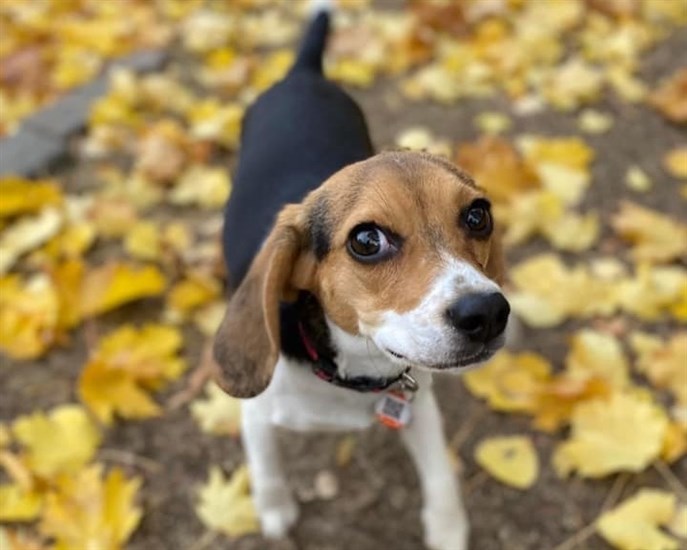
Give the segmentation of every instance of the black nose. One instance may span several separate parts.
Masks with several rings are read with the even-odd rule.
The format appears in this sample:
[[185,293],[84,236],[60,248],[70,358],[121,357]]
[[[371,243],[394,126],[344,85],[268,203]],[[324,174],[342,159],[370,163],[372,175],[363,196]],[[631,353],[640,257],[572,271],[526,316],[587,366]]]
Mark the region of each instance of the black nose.
[[470,294],[462,297],[448,308],[447,314],[450,321],[453,326],[468,337],[472,341],[485,343],[501,334],[505,329],[510,311],[510,305],[501,293],[490,293],[488,294]]

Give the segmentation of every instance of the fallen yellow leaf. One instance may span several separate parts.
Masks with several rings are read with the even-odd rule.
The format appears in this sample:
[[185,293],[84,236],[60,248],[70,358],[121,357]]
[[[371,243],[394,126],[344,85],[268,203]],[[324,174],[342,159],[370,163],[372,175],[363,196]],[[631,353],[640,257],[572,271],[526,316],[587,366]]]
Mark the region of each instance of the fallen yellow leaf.
[[0,235],[0,275],[4,275],[16,262],[22,255],[36,248],[46,242],[58,232],[62,224],[62,216],[56,208],[45,208],[35,217],[23,218],[9,227],[4,229]]
[[615,393],[608,399],[596,399],[579,404],[572,415],[572,429],[570,438],[558,447],[553,458],[554,466],[559,475],[566,476],[573,470],[577,470],[583,477],[600,477],[614,472],[623,471],[640,472],[659,456],[668,423],[667,417],[661,408],[649,400],[636,394]]
[[687,179],[687,146],[680,147],[677,147],[671,150],[664,156],[663,161],[664,166],[671,175],[680,179]]
[[619,212],[612,217],[612,225],[615,231],[625,239],[633,243],[633,255],[636,260],[643,260],[663,262],[681,258],[687,255],[687,225],[683,224],[653,210],[648,209],[628,201],[622,201]]
[[103,467],[99,464],[94,464],[72,475],[62,475],[56,481],[56,488],[46,496],[45,507],[39,529],[44,535],[56,538],[58,550],[91,548],[101,550],[119,550],[136,528],[141,518],[141,509],[134,504],[141,482],[139,478],[127,480],[120,469],[114,468],[103,478]]
[[156,266],[139,267],[120,263],[109,263],[86,273],[81,287],[80,306],[81,314],[86,317],[103,313],[131,301],[146,297],[157,296],[163,292],[166,282],[165,277]]
[[530,438],[523,436],[505,436],[503,437],[493,437],[482,440],[478,445],[475,452],[475,459],[487,472],[500,481],[510,486],[520,489],[528,489],[535,483],[539,470],[539,463],[537,454]]
[[192,415],[200,426],[203,432],[218,435],[238,436],[240,432],[241,412],[240,400],[229,396],[211,381],[205,388],[207,399],[197,399],[191,403],[190,408]]
[[176,355],[183,343],[178,329],[160,325],[147,325],[139,329],[129,326],[123,326],[103,338],[82,372],[78,384],[79,396],[100,420],[107,424],[111,423],[115,413],[127,418],[145,418],[157,415],[161,410],[148,394],[148,391],[160,389],[165,383],[177,379],[186,367],[185,361]]
[[36,275],[25,281],[15,274],[0,278],[0,350],[15,359],[31,359],[41,356],[55,341],[58,336],[59,296],[49,278],[41,274]]
[[549,381],[551,374],[551,366],[545,358],[534,353],[512,354],[506,351],[501,351],[481,368],[467,372],[463,377],[464,383],[473,395],[487,399],[489,406],[496,410],[515,412],[531,412],[536,408],[539,390]]
[[0,484],[0,521],[10,522],[29,521],[35,520],[39,515],[42,507],[43,501],[42,495],[36,492],[28,491],[16,484]]
[[638,371],[645,375],[651,382],[655,386],[662,389],[668,389],[673,395],[678,403],[682,405],[687,405],[687,332],[681,332],[673,335],[667,342],[657,337],[642,333],[634,333],[631,338],[631,344],[638,357],[636,366]]
[[195,511],[205,526],[210,529],[221,532],[231,537],[237,537],[258,532],[259,528],[259,523],[253,502],[249,492],[249,474],[245,465],[237,469],[232,475],[230,480],[226,481],[219,467],[214,466],[210,469],[208,482],[200,488],[198,504]]
[[83,407],[76,405],[62,405],[55,408],[47,415],[42,412],[36,412],[30,415],[21,417],[13,422],[12,429],[15,439],[25,447],[25,463],[38,476],[49,478],[61,473],[72,473],[79,470],[92,459],[102,439],[100,432]]
[[0,204],[0,218],[41,211],[45,206],[62,204],[62,193],[55,182],[44,180],[37,180],[33,181],[15,177],[0,178],[0,196],[2,200]]
[[622,390],[629,384],[629,366],[619,341],[613,336],[588,329],[583,329],[575,334],[572,339],[570,351],[566,359],[566,370],[574,378],[581,380],[593,378],[603,378],[611,387]]
[[615,508],[604,513],[598,518],[596,524],[597,530],[602,537],[616,548],[620,550],[676,550],[680,547],[677,540],[661,531],[660,527],[668,525],[676,511],[676,497],[668,492],[656,489],[642,489]]

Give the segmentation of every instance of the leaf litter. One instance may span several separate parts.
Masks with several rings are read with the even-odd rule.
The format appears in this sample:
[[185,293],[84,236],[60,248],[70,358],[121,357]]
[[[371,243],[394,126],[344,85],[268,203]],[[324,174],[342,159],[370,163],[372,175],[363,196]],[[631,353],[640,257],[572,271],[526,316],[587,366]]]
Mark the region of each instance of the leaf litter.
[[[101,164],[85,192],[76,192],[62,179],[0,178],[0,351],[14,362],[37,359],[74,345],[73,337],[112,312],[123,313],[131,302],[150,304],[159,314],[151,325],[123,324],[92,339],[75,389],[80,401],[10,419],[0,439],[0,462],[9,480],[0,484],[1,520],[32,524],[31,531],[0,528],[0,543],[16,548],[122,548],[146,513],[144,480],[97,462],[102,436],[116,423],[166,414],[156,395],[185,374],[184,346],[191,326],[196,338],[211,338],[221,316],[223,274],[218,224],[202,229],[197,219],[220,215],[232,185],[220,156],[236,153],[243,113],[253,99],[285,73],[293,59],[292,46],[305,13],[300,3],[286,9],[271,1],[243,0],[227,10],[197,0],[142,3],[42,2],[40,6],[9,0],[0,9],[8,33],[0,42],[0,135],[16,132],[25,117],[96,75],[110,60],[139,49],[177,43],[194,61],[192,74],[182,75],[177,67],[142,76],[121,68],[110,72],[110,90],[92,107],[87,131],[78,144],[76,158]],[[684,68],[653,84],[641,80],[641,56],[687,19],[678,2],[572,0],[568,2],[476,1],[461,3],[412,2],[406,10],[384,11],[363,2],[343,1],[325,66],[329,76],[350,87],[369,88],[389,78],[405,101],[451,104],[503,93],[512,109],[485,111],[473,120],[478,136],[458,144],[426,127],[408,127],[397,135],[397,145],[443,154],[467,169],[490,194],[509,249],[542,241],[547,252],[528,256],[512,266],[509,297],[515,313],[529,326],[546,330],[572,320],[584,325],[570,337],[568,355],[560,366],[534,351],[500,353],[485,366],[464,376],[466,388],[495,410],[530,416],[534,428],[559,442],[551,463],[561,476],[601,477],[617,472],[640,472],[661,459],[675,465],[687,451],[687,365],[684,333],[672,329],[687,320],[686,228],[683,222],[642,204],[663,183],[637,165],[627,165],[627,183],[637,198],[617,203],[613,215],[586,207],[587,192],[597,185],[591,169],[603,160],[591,140],[614,130],[615,117],[595,105],[605,94],[652,109],[675,124],[685,124]],[[644,489],[598,518],[597,530],[615,548],[672,548],[680,534],[659,530],[676,523],[681,510],[673,493]],[[207,528],[234,538],[258,531],[245,465],[226,477],[217,466],[210,466],[208,482],[199,488],[197,514]],[[541,460],[529,436],[486,438],[478,448],[476,461],[500,481],[527,491],[535,481]],[[208,437],[240,435],[239,406],[210,384],[204,397],[191,402],[188,410]],[[518,119],[546,109],[577,114],[578,135],[517,134]],[[669,178],[685,180],[685,147],[674,147],[659,160]],[[334,460],[341,469],[351,460],[355,439],[343,439]],[[617,240],[618,256],[605,253],[602,238],[610,231]],[[641,331],[594,329],[628,324],[641,326]],[[110,158],[126,156],[125,170]],[[656,336],[656,322],[671,329]],[[183,214],[170,219],[166,207]]]

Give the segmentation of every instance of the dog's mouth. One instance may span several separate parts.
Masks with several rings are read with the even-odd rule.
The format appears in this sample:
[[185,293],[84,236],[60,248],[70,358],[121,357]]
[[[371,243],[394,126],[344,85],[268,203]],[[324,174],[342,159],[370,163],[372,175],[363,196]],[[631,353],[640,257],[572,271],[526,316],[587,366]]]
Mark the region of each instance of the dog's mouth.
[[485,347],[476,352],[461,356],[450,362],[440,363],[429,363],[410,360],[405,356],[387,348],[384,349],[387,353],[398,360],[407,362],[412,366],[429,370],[447,370],[466,367],[480,363],[485,361],[492,357],[501,347],[501,345]]

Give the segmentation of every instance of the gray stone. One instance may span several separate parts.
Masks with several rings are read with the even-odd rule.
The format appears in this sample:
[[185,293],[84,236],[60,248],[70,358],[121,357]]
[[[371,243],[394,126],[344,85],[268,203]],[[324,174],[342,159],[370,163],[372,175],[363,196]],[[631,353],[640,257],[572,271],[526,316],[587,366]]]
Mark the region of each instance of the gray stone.
[[66,153],[66,141],[58,140],[50,136],[45,137],[31,130],[23,128],[11,137],[0,140],[0,176],[13,175],[29,177],[38,175],[60,159]]
[[143,50],[115,61],[113,65],[128,68],[136,72],[141,73],[150,72],[162,69],[169,59],[169,53],[165,50]]
[[108,87],[107,76],[101,76],[90,83],[64,95],[51,105],[41,110],[23,122],[23,128],[42,133],[46,133],[55,138],[63,140],[81,129],[85,126],[92,103],[106,92]]

